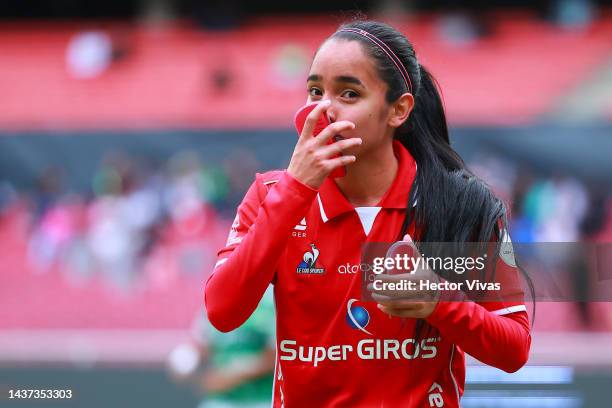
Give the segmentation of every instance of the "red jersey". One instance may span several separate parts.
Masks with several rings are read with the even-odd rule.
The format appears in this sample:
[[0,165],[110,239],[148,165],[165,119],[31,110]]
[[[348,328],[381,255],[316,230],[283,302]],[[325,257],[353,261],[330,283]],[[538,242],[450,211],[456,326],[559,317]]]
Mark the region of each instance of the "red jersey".
[[[359,270],[362,246],[365,242],[394,242],[404,219],[410,189],[416,173],[416,162],[400,143],[394,141],[394,150],[399,162],[399,169],[393,184],[376,207],[354,207],[347,201],[331,178],[327,178],[318,190],[308,187],[281,170],[257,175],[239,208],[225,247],[220,250],[214,272],[206,283],[205,302],[210,322],[221,331],[230,331],[241,325],[252,313],[269,284],[273,283],[277,318],[277,354],[273,407],[457,407],[464,388],[465,368],[464,351],[487,364],[512,373],[526,363],[530,345],[530,328],[520,285],[511,285],[520,297],[518,302],[440,302],[426,321],[437,330],[437,335],[414,340],[415,319],[391,318],[377,308],[376,303],[361,301],[361,274]],[[498,259],[497,272],[518,280],[516,269],[506,255]]]

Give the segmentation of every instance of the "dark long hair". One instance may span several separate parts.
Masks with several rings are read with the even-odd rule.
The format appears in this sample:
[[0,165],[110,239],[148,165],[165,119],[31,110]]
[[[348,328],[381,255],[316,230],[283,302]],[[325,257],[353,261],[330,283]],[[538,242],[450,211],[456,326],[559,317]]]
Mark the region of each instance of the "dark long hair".
[[[398,69],[380,47],[361,35],[353,32],[338,31],[329,38],[337,38],[359,42],[373,60],[380,77],[387,85],[386,102],[392,104],[404,93],[411,92],[415,99],[414,108],[406,122],[396,130],[394,137],[406,147],[417,163],[417,173],[409,195],[405,219],[396,239],[401,240],[406,233],[410,224],[414,221],[418,235],[412,239],[417,243],[459,243],[476,242],[480,243],[495,242],[494,257],[487,259],[493,270],[488,276],[489,280],[495,277],[495,266],[504,234],[507,229],[507,212],[505,203],[493,194],[488,186],[470,172],[457,152],[451,147],[445,112],[436,81],[426,68],[419,64],[412,44],[404,35],[389,25],[374,21],[357,20],[340,26],[338,30],[349,28],[364,30],[382,40],[397,56],[408,72],[413,89],[408,89]],[[533,298],[533,286],[525,271],[519,266],[527,281]],[[418,320],[416,331],[417,338],[424,325],[424,320]],[[444,278],[453,279],[437,271]]]

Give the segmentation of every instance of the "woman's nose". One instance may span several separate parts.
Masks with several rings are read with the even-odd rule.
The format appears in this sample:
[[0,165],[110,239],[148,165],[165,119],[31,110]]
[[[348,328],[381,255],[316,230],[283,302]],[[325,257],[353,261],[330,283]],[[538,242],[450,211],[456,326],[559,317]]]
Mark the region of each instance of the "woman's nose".
[[326,112],[327,114],[327,116],[330,122],[331,123],[335,122],[337,118],[337,113],[335,108],[333,102],[332,102]]

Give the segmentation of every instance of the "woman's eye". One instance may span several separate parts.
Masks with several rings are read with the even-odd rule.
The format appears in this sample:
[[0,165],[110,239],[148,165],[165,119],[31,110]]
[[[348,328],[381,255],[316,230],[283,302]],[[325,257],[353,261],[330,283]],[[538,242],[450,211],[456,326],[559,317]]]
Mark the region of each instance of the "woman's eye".
[[321,91],[318,88],[312,87],[308,89],[308,92],[310,96],[320,96],[322,95]]
[[341,95],[344,97],[351,98],[355,98],[359,96],[356,92],[351,90],[347,90]]

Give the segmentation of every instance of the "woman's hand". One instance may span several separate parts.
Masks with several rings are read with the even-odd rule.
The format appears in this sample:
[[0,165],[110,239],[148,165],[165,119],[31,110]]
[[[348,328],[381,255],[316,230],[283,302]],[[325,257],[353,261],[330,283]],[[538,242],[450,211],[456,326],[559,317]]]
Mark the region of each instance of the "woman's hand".
[[363,143],[361,138],[352,138],[340,140],[332,144],[327,144],[328,140],[337,134],[347,130],[352,130],[355,126],[352,122],[346,121],[335,122],[329,125],[315,137],[313,137],[313,130],[320,115],[324,113],[329,106],[329,101],[323,101],[318,104],[307,117],[304,126],[293,153],[287,172],[297,180],[313,188],[318,189],[325,179],[335,168],[347,165],[355,161],[356,157],[352,155],[345,155],[333,157],[345,150]]
[[[378,275],[374,278],[379,281],[377,285],[380,289],[375,289],[372,283],[368,285],[368,289],[372,292],[372,298],[378,302],[379,309],[391,316],[406,318],[418,318],[423,319],[428,317],[434,310],[438,302],[439,296],[439,291],[428,291],[419,289],[421,281],[428,281],[434,283],[440,282],[440,278],[430,269],[418,269],[412,273],[394,274],[395,275],[383,274]],[[385,283],[399,283],[403,281],[406,282],[413,282],[413,289],[399,290],[392,290],[383,288]],[[413,256],[420,258],[421,256],[411,238],[407,233],[402,242],[411,247]]]

